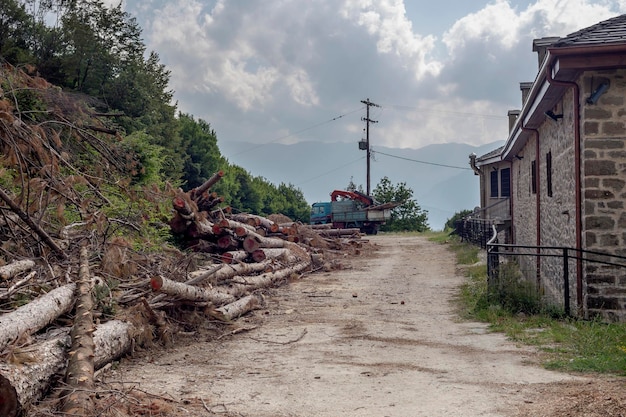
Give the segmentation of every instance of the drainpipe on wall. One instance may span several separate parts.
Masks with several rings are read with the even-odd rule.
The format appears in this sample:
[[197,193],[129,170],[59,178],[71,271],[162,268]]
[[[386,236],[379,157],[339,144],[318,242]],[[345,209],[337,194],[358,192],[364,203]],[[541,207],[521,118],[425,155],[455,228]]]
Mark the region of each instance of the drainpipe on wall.
[[580,111],[579,107],[580,97],[580,88],[576,82],[559,81],[552,78],[552,65],[548,65],[546,69],[547,80],[551,84],[568,87],[572,87],[574,90],[573,98],[574,126],[575,164],[574,168],[575,174],[575,208],[576,218],[575,229],[576,248],[578,252],[576,255],[576,269],[577,303],[579,311],[581,311],[583,302],[582,279],[582,255],[579,250],[582,250],[582,216],[581,177],[581,155],[580,132]]
[[521,126],[521,130],[535,133],[536,137],[535,156],[535,177],[536,199],[536,246],[538,247],[536,250],[537,255],[536,260],[536,280],[537,290],[541,289],[541,276],[540,272],[541,262],[540,252],[541,240],[541,186],[540,175],[541,171],[540,166],[540,148],[539,144],[540,138],[540,134],[538,130]]
[[480,179],[480,186],[481,190],[480,195],[480,207],[482,208],[486,207],[486,197],[482,191],[483,185],[482,186],[483,178],[483,173],[480,168],[479,169],[476,165],[476,159],[477,155],[476,154],[472,152],[469,156],[470,162],[470,166],[476,175],[478,175]]

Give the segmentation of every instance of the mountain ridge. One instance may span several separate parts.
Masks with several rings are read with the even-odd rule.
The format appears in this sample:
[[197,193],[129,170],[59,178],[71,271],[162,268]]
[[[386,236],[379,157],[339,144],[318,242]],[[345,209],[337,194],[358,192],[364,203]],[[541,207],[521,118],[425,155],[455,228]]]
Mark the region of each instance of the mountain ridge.
[[[488,144],[477,146],[461,143],[432,144],[421,148],[393,148],[378,146],[371,146],[372,160],[370,166],[370,191],[374,189],[381,179],[386,176],[394,185],[403,182],[414,191],[414,198],[423,210],[428,211],[429,226],[435,230],[443,229],[445,222],[457,212],[466,209],[472,209],[479,204],[479,181],[469,166],[469,153],[482,155],[502,145],[503,141],[495,141]],[[254,176],[260,176],[275,184],[284,183],[293,185],[301,190],[309,204],[320,201],[328,201],[330,193],[335,189],[345,189],[351,181],[366,190],[366,152],[358,149],[358,143],[335,142],[329,143],[307,141],[290,144],[269,143],[261,145],[239,141],[217,142],[223,156],[232,163],[241,166]]]

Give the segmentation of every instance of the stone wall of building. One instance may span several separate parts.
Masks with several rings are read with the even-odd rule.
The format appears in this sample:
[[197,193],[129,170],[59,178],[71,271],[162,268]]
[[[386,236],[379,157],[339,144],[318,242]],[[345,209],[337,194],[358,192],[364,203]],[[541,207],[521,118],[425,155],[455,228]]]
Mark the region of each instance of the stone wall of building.
[[[535,147],[536,139],[533,134],[525,146],[518,154],[519,159],[515,157],[512,161],[511,174],[513,207],[512,220],[512,224],[513,244],[533,246],[537,244],[536,231],[536,194],[532,194],[531,177],[531,171],[532,163],[535,159],[536,151]],[[517,260],[524,277],[529,281],[534,282],[536,278],[536,258],[532,256],[520,256]]]
[[[574,126],[575,122],[573,88],[570,88],[552,110],[554,114],[564,115],[556,121],[547,116],[540,129],[540,148],[539,179],[540,203],[541,247],[561,247],[574,248],[576,244],[576,211],[574,158],[575,138]],[[565,282],[569,284],[569,307],[573,312],[578,308],[575,263],[573,257],[577,254],[572,251],[568,277],[564,275],[563,257],[540,257],[541,284],[545,299],[552,304],[560,307],[565,305]],[[545,254],[562,255],[562,251],[557,249],[546,250],[541,251]]]
[[[583,237],[585,249],[611,253],[621,256],[626,256],[626,213],[624,209],[626,205],[626,70],[613,70],[601,72],[586,73],[580,79],[582,101],[581,105],[583,177]],[[587,286],[587,304],[590,315],[600,314],[608,319],[626,321],[626,268],[609,267],[586,262],[585,279]],[[594,105],[585,101],[601,83],[606,81],[610,83],[607,90]],[[619,260],[615,261],[626,265],[626,260]]]

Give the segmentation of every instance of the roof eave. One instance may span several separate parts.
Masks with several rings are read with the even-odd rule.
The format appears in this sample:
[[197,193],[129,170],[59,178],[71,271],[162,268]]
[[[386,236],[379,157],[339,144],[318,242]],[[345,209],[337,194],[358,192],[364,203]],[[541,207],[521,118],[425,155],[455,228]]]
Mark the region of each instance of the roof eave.
[[601,45],[596,44],[565,46],[548,48],[547,55],[540,69],[526,101],[506,141],[502,154],[502,160],[510,160],[521,150],[531,134],[533,129],[537,129],[545,120],[545,111],[550,110],[560,99],[565,91],[566,87],[550,84],[547,80],[547,71],[551,69],[553,78],[562,81],[575,81],[581,72],[588,70],[612,69],[626,66],[626,43],[621,44]]

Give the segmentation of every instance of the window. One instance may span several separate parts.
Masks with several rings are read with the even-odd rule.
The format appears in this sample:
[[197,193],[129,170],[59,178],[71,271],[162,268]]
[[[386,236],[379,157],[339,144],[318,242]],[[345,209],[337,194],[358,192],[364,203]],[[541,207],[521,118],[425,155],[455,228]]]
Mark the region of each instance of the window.
[[500,171],[500,187],[501,191],[500,196],[503,197],[510,197],[510,168],[505,168]]
[[546,167],[547,189],[547,193],[549,197],[553,197],[552,180],[552,158],[551,151],[549,151],[546,155]]
[[532,195],[537,193],[537,188],[536,179],[537,175],[536,166],[536,160],[531,161],[531,182],[530,186]]
[[490,197],[495,198],[499,197],[498,190],[498,172],[496,168],[494,167],[490,174],[491,174],[490,179]]

